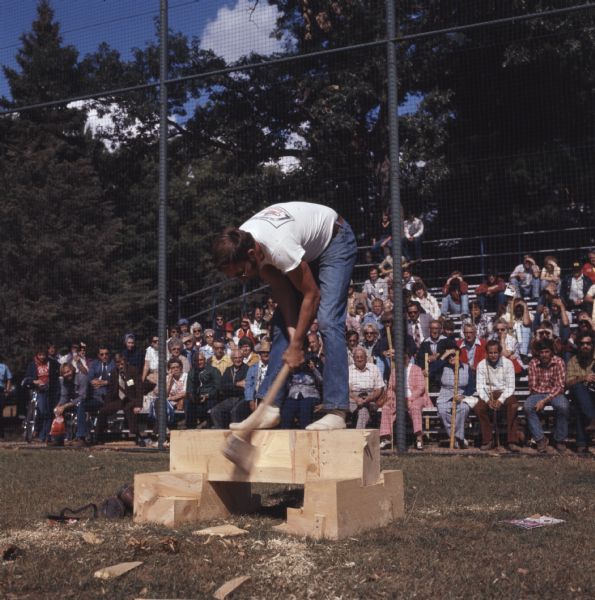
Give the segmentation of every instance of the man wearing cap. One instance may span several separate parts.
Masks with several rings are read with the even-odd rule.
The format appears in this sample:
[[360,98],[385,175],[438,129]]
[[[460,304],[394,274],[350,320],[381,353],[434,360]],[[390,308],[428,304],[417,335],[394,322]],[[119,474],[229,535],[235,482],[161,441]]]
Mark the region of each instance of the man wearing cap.
[[540,291],[540,271],[533,258],[529,255],[524,255],[522,263],[516,266],[510,276],[510,284],[516,289],[517,293],[520,297],[530,297],[538,300]]
[[[307,427],[312,430],[343,429],[349,405],[348,370],[347,353],[344,336],[347,292],[357,252],[357,244],[350,226],[330,207],[304,202],[289,202],[273,205],[259,212],[238,228],[227,228],[214,242],[214,260],[217,267],[229,277],[260,278],[270,285],[279,310],[275,310],[272,321],[272,346],[269,366],[263,385],[265,391],[279,372],[283,363],[296,370],[304,361],[304,343],[311,324],[317,316],[327,358],[324,374],[324,398],[323,407],[327,412],[326,416]],[[255,411],[246,423],[238,424],[240,428],[272,428],[280,422],[280,406],[285,396],[284,390],[279,392],[272,406]]]
[[246,382],[244,398],[250,405],[250,410],[254,411],[258,403],[263,397],[260,393],[260,389],[268,368],[271,344],[267,341],[263,341],[255,347],[255,352],[258,357],[258,361],[250,366],[246,378]]
[[591,307],[585,303],[585,299],[592,284],[591,280],[582,272],[580,262],[575,261],[572,266],[572,273],[563,278],[561,287],[560,294],[568,310],[585,310],[589,312]]

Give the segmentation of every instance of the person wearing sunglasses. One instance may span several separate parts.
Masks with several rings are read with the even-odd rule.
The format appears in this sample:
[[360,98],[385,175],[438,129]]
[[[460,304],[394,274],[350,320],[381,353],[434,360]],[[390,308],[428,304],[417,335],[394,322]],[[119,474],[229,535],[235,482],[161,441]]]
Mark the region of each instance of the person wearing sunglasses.
[[589,438],[595,431],[595,339],[592,333],[580,333],[576,338],[577,352],[569,361],[567,365],[566,383],[571,396],[576,417],[576,434],[577,452],[586,452]]
[[87,376],[90,384],[90,394],[82,401],[77,404],[77,425],[76,438],[71,445],[78,447],[82,447],[87,445],[86,439],[88,432],[88,426],[86,413],[99,411],[105,403],[110,379],[112,373],[116,368],[116,363],[112,360],[110,349],[105,345],[100,345],[98,351],[97,359],[92,362]]

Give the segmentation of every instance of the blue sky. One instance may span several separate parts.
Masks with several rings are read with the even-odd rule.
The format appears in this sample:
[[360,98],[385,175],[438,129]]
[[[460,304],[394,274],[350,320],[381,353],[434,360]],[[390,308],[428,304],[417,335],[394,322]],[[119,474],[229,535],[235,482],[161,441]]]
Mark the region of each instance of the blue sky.
[[[197,36],[204,41],[203,47],[211,48],[229,61],[237,60],[240,56],[253,50],[265,53],[281,49],[281,44],[270,37],[276,18],[276,8],[269,6],[265,0],[259,1],[254,14],[249,11],[255,0],[169,0],[169,25],[175,31],[182,31],[190,37]],[[64,43],[73,45],[79,50],[81,57],[95,50],[101,42],[106,42],[112,47],[117,49],[126,57],[132,47],[143,47],[154,35],[154,19],[159,13],[160,0],[52,0],[56,20],[60,22]],[[15,55],[20,45],[19,37],[30,29],[36,14],[37,0],[0,0],[0,64],[15,67]],[[4,76],[0,72],[0,95],[9,95]]]

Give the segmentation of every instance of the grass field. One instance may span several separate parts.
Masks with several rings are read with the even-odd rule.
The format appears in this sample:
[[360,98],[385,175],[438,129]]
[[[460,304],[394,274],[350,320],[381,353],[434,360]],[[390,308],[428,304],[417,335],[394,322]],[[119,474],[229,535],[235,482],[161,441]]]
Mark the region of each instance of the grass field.
[[[50,525],[44,515],[91,501],[99,502],[133,477],[134,472],[167,470],[167,456],[149,453],[16,449],[0,451],[0,549],[12,544],[22,550],[22,556],[0,565],[0,599],[76,598],[88,599],[179,598],[209,598],[222,583],[241,574],[252,577],[231,597],[238,598],[440,598],[595,598],[594,542],[595,536],[595,460],[554,457],[437,457],[413,455],[383,458],[383,468],[402,468],[406,482],[406,518],[392,526],[338,542],[318,542],[282,536],[270,528],[282,520],[285,507],[301,505],[300,490],[277,486],[254,486],[264,497],[264,510],[256,515],[236,517],[228,521],[249,530],[248,535],[224,540],[194,536],[195,525],[173,531],[159,527],[134,525],[129,517],[116,521],[81,521],[72,525]],[[562,518],[564,524],[528,531],[497,523],[502,519],[527,516],[537,513]],[[115,580],[103,581],[92,576],[101,567],[132,560],[144,561],[142,566]],[[90,545],[83,538],[84,532],[92,532],[104,542]]]

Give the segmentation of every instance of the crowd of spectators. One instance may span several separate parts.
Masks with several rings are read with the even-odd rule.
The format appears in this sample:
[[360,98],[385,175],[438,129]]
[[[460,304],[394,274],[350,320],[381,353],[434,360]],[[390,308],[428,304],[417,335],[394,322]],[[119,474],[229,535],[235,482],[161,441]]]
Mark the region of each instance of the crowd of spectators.
[[[584,263],[574,262],[566,274],[553,256],[545,256],[542,269],[529,254],[507,277],[490,272],[474,291],[475,299],[470,301],[470,287],[460,270],[450,273],[435,297],[405,257],[403,265],[404,320],[406,335],[404,384],[415,449],[424,448],[423,410],[435,407],[448,437],[452,426],[457,447],[464,450],[473,441],[483,450],[491,450],[499,437],[498,418],[506,425],[504,447],[509,451],[547,452],[550,444],[559,452],[568,453],[569,424],[574,414],[574,449],[586,452],[595,428],[595,392],[593,312],[595,293],[595,250]],[[87,356],[87,343],[78,340],[60,354],[53,343],[37,348],[21,384],[35,393],[38,409],[37,440],[51,444],[87,445],[90,441],[89,414],[95,415],[93,440],[100,442],[106,438],[109,416],[123,410],[131,438],[142,446],[149,442],[151,425],[158,417],[159,337],[152,336],[145,350],[132,332],[125,335],[117,352],[100,344],[94,357]],[[268,326],[277,307],[272,297],[232,322],[220,312],[204,330],[202,324],[181,319],[168,330],[166,394],[168,427],[224,428],[249,416],[261,399],[259,392],[267,369],[271,343]],[[349,287],[345,329],[349,371],[349,396],[352,428],[380,427],[382,447],[391,446],[396,412],[394,352],[392,348],[393,291],[392,268],[386,267],[386,255],[380,266],[372,266],[363,285]],[[281,428],[304,428],[312,422],[323,395],[324,343],[315,319],[307,337],[305,364],[290,375],[281,412]],[[9,367],[0,361],[0,405],[14,386]],[[374,253],[390,247],[390,221],[385,215],[382,234],[374,241]],[[518,423],[521,381],[527,381],[528,395],[524,401],[525,428]],[[54,428],[54,420],[69,414],[75,424],[71,434]],[[478,440],[467,440],[469,415],[474,414],[479,422]],[[411,257],[421,255],[415,236],[420,228],[412,221]],[[551,439],[544,433],[542,421],[544,413],[554,417]],[[456,421],[451,424],[452,402],[457,402]]]

